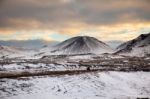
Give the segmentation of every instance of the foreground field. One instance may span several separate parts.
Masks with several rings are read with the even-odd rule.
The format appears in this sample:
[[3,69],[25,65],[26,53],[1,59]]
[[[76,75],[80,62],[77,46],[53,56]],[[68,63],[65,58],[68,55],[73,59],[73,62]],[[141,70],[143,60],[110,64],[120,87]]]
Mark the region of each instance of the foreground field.
[[131,99],[146,98],[150,98],[150,57],[130,57],[106,54],[102,55],[86,54],[84,55],[56,55],[44,56],[40,58],[34,59],[7,58],[0,59],[0,99]]
[[0,79],[0,99],[52,99],[135,99],[139,97],[140,98],[150,98],[150,72],[115,72],[109,71],[111,72],[96,72],[80,74],[70,75],[50,76],[27,77],[18,78],[14,79]]

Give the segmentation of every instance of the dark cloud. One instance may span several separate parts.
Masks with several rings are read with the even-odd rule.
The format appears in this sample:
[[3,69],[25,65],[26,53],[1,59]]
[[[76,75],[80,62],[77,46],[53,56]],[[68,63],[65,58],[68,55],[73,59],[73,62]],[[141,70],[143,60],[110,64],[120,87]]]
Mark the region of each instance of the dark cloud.
[[[140,20],[145,21],[149,21],[150,19],[150,5],[149,7],[150,2],[149,2],[146,0],[92,0],[90,3],[90,0],[82,0],[82,4],[80,1],[80,7],[77,7],[79,13],[82,17],[85,22],[95,24],[109,24],[125,22],[129,22],[140,21]],[[86,1],[88,2],[85,2]]]
[[34,28],[34,24],[28,25],[33,22],[32,21],[36,22],[37,26],[37,28],[46,28],[61,27],[65,27],[69,26],[71,22],[79,22],[87,24],[96,25],[104,25],[120,23],[139,22],[149,22],[150,20],[150,0],[1,0],[0,3],[0,28],[25,28],[29,27],[30,28]]

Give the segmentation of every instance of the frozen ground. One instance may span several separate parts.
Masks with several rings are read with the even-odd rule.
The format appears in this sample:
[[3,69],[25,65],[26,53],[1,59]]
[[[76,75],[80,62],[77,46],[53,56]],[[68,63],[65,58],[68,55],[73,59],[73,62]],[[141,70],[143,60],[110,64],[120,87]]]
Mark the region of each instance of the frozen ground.
[[[86,55],[54,55],[44,56],[40,58],[30,59],[5,58],[0,60],[0,76],[4,76],[3,73],[5,73],[7,77],[11,77],[7,74],[14,74],[15,79],[1,78],[0,81],[0,99],[129,99],[146,98],[150,98],[150,57],[130,57],[115,55],[103,54],[105,55],[98,55],[88,54]],[[25,73],[27,74],[31,72],[33,73],[39,71],[43,73],[46,71],[65,71],[68,70],[76,70],[69,76],[67,71],[65,74],[59,75],[54,74],[47,76],[40,76],[34,75],[30,75],[30,77],[25,77],[25,75],[19,76],[20,74]],[[94,69],[99,69],[104,72],[97,71],[93,72],[87,71],[87,67],[90,67],[91,71]],[[78,70],[83,70],[89,72],[80,73],[74,73]],[[125,72],[117,72],[119,71],[127,71]],[[140,72],[142,71],[148,71],[146,72]]]
[[138,97],[149,97],[150,99],[150,72],[114,72],[110,71],[108,72],[102,72],[88,73],[76,75],[71,75],[51,76],[30,77],[23,78],[9,79],[0,79],[0,99],[135,99]]

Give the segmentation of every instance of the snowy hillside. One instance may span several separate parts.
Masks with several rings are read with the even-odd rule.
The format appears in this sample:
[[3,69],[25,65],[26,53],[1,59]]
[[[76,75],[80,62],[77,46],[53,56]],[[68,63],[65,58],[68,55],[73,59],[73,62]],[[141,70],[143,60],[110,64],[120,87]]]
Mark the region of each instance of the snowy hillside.
[[132,40],[122,44],[118,47],[117,48],[116,50],[118,51],[115,53],[127,55],[138,56],[143,56],[149,54],[150,54],[150,49],[149,51],[150,47],[150,33],[146,34],[142,34],[138,37]]
[[104,43],[100,41],[95,38],[86,36],[77,36],[79,37],[74,37],[63,42],[58,44],[58,45],[55,46],[55,50],[51,51],[52,53],[63,54],[79,54],[94,53],[98,54],[105,53],[111,53],[113,51],[109,46]]
[[20,58],[18,57],[22,58],[26,58],[30,56],[34,53],[36,52],[36,51],[28,49],[25,49],[20,47],[6,46],[1,46],[0,44],[0,58]]
[[52,55],[52,52],[51,51],[55,48],[52,46],[44,46],[38,50],[40,51],[34,55],[37,57],[37,56],[40,57],[47,55]]
[[54,76],[36,77],[32,77],[13,79],[1,79],[0,94],[0,99],[135,99],[139,98],[146,99],[150,97],[150,73],[148,72],[114,72],[110,71],[108,72],[102,72],[88,73],[77,75],[68,75]]

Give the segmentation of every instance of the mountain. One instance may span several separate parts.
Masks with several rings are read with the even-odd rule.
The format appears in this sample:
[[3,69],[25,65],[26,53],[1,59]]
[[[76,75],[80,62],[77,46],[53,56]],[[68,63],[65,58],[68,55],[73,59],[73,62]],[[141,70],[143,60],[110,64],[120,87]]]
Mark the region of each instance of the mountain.
[[143,56],[149,54],[150,54],[150,49],[149,51],[150,47],[150,33],[146,34],[142,34],[136,38],[127,42],[126,42],[122,44],[116,48],[116,53],[119,54],[124,54],[128,55],[129,53],[129,55],[138,56]]
[[33,50],[27,49],[20,47],[8,46],[4,46],[0,45],[0,58],[20,58],[18,57],[23,58],[28,57],[32,55],[32,53],[35,53],[37,51]]
[[14,47],[4,46],[0,45],[0,57],[7,57],[7,56],[19,54],[21,51],[18,49]]
[[112,41],[107,41],[104,43],[108,44],[111,48],[116,49],[119,45],[123,43],[123,41],[115,40],[110,40]]
[[24,48],[33,49],[39,49],[44,46],[46,45],[47,46],[52,46],[58,43],[57,41],[47,41],[38,39],[36,40],[10,40],[6,41],[0,40],[0,45],[5,46],[12,46]]
[[85,54],[89,53],[98,54],[105,53],[109,53],[113,51],[109,46],[101,41],[100,41],[93,37],[85,36],[76,36],[78,37],[74,37],[67,40],[61,43],[60,43],[55,46],[53,51],[51,51],[52,53],[63,54]]

